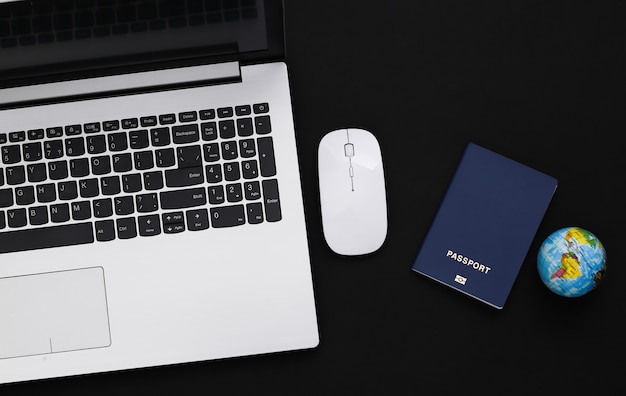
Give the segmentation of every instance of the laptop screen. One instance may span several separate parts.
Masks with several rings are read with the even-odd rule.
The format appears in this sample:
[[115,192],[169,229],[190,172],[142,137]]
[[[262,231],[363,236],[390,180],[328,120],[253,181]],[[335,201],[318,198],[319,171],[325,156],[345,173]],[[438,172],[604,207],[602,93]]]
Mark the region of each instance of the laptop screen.
[[158,69],[168,65],[172,67],[235,60],[252,63],[257,61],[281,58],[284,54],[282,2],[271,0],[52,0],[12,1],[0,0],[0,87],[16,86],[24,83],[43,82],[110,74],[121,71],[141,71]]

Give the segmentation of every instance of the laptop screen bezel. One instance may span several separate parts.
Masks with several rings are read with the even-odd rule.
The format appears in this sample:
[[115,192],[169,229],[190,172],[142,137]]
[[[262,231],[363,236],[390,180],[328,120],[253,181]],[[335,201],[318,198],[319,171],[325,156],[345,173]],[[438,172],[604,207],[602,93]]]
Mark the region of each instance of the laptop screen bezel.
[[106,76],[171,68],[237,61],[244,65],[277,61],[285,59],[284,10],[283,0],[264,0],[257,2],[264,7],[264,14],[266,19],[267,49],[249,52],[237,52],[235,48],[221,47],[193,48],[194,49],[162,51],[140,56],[128,56],[106,59],[88,60],[22,68],[0,71],[0,89],[12,87]]

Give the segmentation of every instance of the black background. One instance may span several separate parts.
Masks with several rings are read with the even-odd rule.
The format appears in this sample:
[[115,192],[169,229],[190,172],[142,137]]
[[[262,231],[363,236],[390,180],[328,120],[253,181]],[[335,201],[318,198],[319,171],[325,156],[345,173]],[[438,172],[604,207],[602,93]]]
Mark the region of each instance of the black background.
[[[431,1],[286,0],[287,62],[290,72],[321,340],[319,346],[312,350],[0,386],[3,395],[33,392],[68,395],[109,394],[448,394],[463,392],[494,394],[604,394],[623,389],[626,326],[624,322],[626,263],[623,259],[626,167],[623,138],[625,105],[624,2],[582,1]],[[503,310],[499,311],[419,275],[410,269],[468,140],[556,177],[560,183]],[[388,197],[389,233],[380,251],[364,257],[341,257],[333,254],[324,242],[320,217],[316,163],[317,145],[324,134],[340,127],[362,127],[377,135],[383,152]],[[536,253],[545,236],[564,226],[578,226],[593,232],[604,244],[608,257],[606,278],[596,290],[574,300],[555,295],[542,284],[536,269]]]

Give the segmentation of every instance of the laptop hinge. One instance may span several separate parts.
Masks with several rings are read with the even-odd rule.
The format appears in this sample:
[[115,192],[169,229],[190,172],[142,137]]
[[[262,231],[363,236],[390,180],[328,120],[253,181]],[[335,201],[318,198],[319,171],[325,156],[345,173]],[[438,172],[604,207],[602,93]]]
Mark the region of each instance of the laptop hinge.
[[138,72],[76,80],[72,80],[0,89],[0,108],[19,107],[44,103],[69,101],[87,98],[123,95],[141,92],[159,91],[194,86],[218,84],[241,81],[241,73],[239,61],[233,61],[216,64],[182,67],[151,71]]

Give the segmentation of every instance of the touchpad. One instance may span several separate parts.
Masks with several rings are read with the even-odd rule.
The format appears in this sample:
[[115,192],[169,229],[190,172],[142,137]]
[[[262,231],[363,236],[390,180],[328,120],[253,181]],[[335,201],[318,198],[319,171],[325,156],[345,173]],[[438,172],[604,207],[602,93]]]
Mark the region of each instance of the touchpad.
[[111,344],[103,267],[80,269],[4,278],[0,278],[0,359],[53,353],[109,346]]

